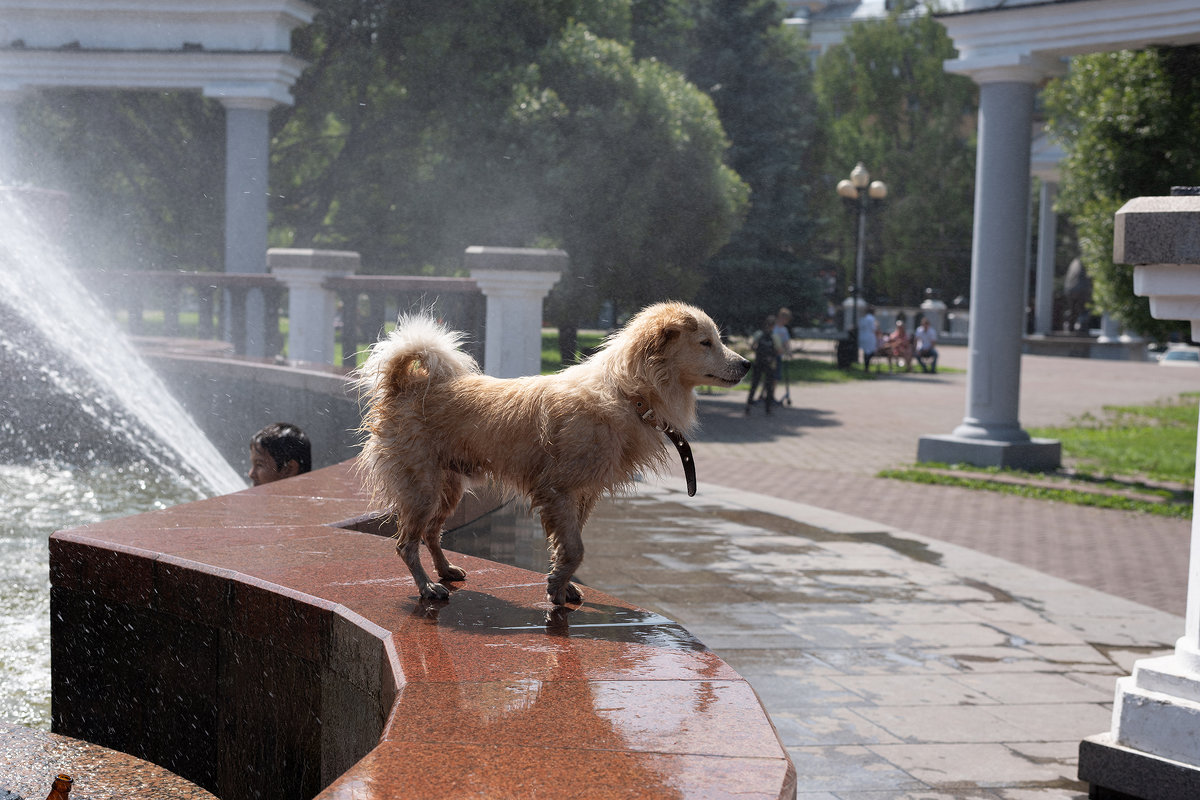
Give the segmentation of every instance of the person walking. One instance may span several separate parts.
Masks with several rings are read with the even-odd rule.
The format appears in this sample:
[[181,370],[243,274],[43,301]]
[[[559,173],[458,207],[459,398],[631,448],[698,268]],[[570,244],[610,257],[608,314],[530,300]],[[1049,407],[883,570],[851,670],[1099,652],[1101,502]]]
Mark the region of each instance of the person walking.
[[775,379],[779,350],[778,342],[774,334],[774,330],[776,319],[775,315],[767,315],[762,328],[753,335],[751,342],[754,357],[751,374],[751,382],[744,413],[750,414],[756,390],[762,383],[762,396],[767,414],[771,414],[774,401]]
[[875,353],[878,346],[878,324],[874,314],[876,308],[872,305],[868,305],[866,314],[858,322],[858,344],[863,356],[864,371],[870,372],[870,362]]

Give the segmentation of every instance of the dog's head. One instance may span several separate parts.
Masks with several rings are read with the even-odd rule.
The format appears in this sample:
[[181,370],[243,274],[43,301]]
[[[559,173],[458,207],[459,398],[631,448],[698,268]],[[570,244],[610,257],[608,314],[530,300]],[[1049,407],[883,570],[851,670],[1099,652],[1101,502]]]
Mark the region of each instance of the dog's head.
[[723,344],[717,327],[710,317],[700,309],[682,303],[668,302],[649,306],[633,317],[618,336],[630,347],[630,355],[638,364],[637,368],[655,387],[662,388],[675,384],[686,390],[701,385],[733,386],[743,378],[750,366],[749,362]]

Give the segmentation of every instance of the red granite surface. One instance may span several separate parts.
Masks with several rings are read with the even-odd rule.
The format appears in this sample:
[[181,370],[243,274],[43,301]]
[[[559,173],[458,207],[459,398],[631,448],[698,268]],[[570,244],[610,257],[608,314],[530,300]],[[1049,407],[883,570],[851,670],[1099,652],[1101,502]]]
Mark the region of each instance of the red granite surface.
[[[795,795],[795,773],[769,719],[748,683],[677,624],[591,589],[582,607],[565,612],[546,603],[543,575],[469,556],[451,555],[469,574],[445,603],[423,603],[388,538],[342,527],[363,516],[366,503],[349,462],[296,478],[193,504],[57,533],[51,540],[51,577],[68,625],[94,626],[98,640],[110,636],[109,619],[129,617],[130,626],[171,638],[143,658],[174,671],[169,687],[197,683],[196,697],[164,700],[164,716],[185,701],[197,729],[212,727],[216,751],[172,766],[227,799],[253,793],[232,787],[248,780],[234,760],[293,758],[289,748],[303,751],[297,762],[321,764],[296,780],[292,795],[331,798],[487,797],[692,797],[787,798]],[[56,670],[55,693],[78,693],[88,681],[112,684],[141,680],[142,665],[103,672]],[[146,721],[104,734],[128,749],[160,753]],[[161,660],[156,651],[189,649],[187,635],[169,633],[175,627],[207,641],[199,656]],[[111,701],[119,707],[136,702],[136,693],[161,694],[162,679],[146,678],[147,685]],[[262,745],[254,731],[268,717],[286,745]],[[486,496],[464,505],[458,522],[491,509]],[[368,731],[381,722],[377,740],[349,742],[344,730]],[[263,703],[309,704],[306,710],[264,714]],[[90,724],[56,708],[55,729]],[[265,682],[249,664],[279,661]]]
[[214,800],[211,794],[158,766],[131,756],[67,737],[13,725],[0,720],[0,788],[32,800],[40,800],[48,795],[56,774],[68,774],[73,780],[70,797],[75,800]]

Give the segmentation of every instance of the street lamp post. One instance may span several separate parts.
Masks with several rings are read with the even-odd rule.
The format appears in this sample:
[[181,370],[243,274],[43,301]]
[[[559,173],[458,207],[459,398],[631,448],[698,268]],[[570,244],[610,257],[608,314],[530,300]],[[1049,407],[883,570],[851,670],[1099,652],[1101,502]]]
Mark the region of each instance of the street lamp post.
[[865,237],[867,213],[870,200],[881,200],[887,197],[887,185],[879,180],[871,181],[869,172],[860,161],[851,172],[849,179],[842,179],[837,185],[837,193],[845,199],[858,202],[858,221],[856,259],[854,280],[851,286],[852,304],[852,336],[857,337],[858,319],[858,294],[864,282],[865,260]]

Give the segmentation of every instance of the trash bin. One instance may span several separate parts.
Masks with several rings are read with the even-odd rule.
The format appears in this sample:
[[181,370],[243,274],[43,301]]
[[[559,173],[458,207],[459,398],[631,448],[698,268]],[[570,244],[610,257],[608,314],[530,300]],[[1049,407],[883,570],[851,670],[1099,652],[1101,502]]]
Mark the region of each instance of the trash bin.
[[837,367],[841,369],[847,369],[857,361],[857,337],[856,332],[852,330],[838,340],[836,348],[836,359]]

